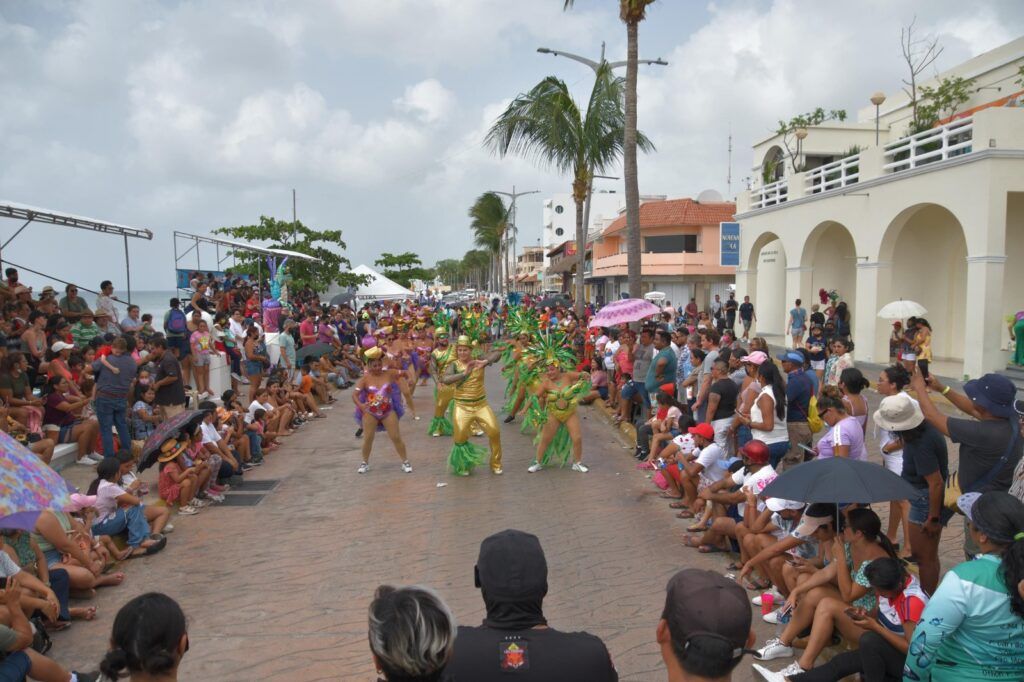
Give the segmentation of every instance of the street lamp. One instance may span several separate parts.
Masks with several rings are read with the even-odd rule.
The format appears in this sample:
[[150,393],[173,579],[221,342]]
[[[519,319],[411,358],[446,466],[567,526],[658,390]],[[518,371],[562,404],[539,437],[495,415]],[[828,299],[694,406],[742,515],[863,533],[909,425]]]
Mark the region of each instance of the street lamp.
[[870,98],[870,101],[875,105],[876,111],[876,117],[875,121],[876,125],[876,147],[879,143],[879,117],[880,107],[886,99],[885,93],[878,91],[873,94]]
[[[512,260],[511,265],[514,269],[515,265],[516,235],[517,235],[516,222],[516,201],[518,197],[535,193],[539,193],[540,190],[536,190],[517,192],[514,184],[511,192],[491,190],[492,193],[509,197],[511,200],[511,204],[509,212],[511,216],[511,233],[510,238],[506,236],[506,242],[511,238],[512,246]],[[502,281],[502,285],[504,286],[506,282]],[[506,262],[506,268],[509,266]]]
[[[804,165],[802,158],[802,143],[808,134],[807,128],[802,126],[795,129],[794,133],[797,139],[797,159],[800,169],[802,169]],[[797,172],[801,172],[799,170],[795,169]]]

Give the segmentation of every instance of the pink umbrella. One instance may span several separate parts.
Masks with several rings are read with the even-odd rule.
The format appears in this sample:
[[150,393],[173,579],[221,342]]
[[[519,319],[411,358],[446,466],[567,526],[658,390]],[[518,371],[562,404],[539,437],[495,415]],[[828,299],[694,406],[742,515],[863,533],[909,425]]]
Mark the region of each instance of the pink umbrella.
[[662,309],[648,301],[640,299],[624,299],[609,304],[603,308],[589,322],[588,327],[611,327],[627,323],[639,321],[659,314]]

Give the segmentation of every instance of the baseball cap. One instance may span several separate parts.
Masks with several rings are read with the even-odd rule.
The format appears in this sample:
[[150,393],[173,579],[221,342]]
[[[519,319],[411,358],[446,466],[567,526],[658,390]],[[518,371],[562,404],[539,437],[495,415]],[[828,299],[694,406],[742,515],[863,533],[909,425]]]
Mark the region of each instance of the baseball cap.
[[765,502],[767,508],[773,512],[780,512],[786,510],[798,510],[804,508],[804,503],[797,501],[787,500],[780,498],[768,498]]
[[485,538],[482,542],[475,569],[475,585],[486,592],[487,598],[496,601],[513,602],[545,596],[548,588],[546,559],[538,538],[534,535],[513,529],[508,529]]
[[57,341],[52,344],[51,349],[52,352],[57,353],[63,350],[70,349],[74,349],[76,345],[71,344],[61,341]]
[[836,518],[836,505],[832,504],[825,504],[823,505],[812,505],[806,509],[801,519],[800,523],[794,531],[795,535],[802,538],[808,538],[821,527],[826,525],[831,522]]
[[705,423],[700,423],[693,427],[688,428],[688,433],[694,435],[700,436],[707,440],[714,440],[715,436],[714,429],[711,424]]
[[762,351],[755,351],[741,358],[741,362],[757,365],[763,364],[768,358],[767,354]]
[[788,351],[777,358],[781,362],[789,362],[803,365],[805,360],[803,354],[793,351]]
[[684,669],[698,669],[708,677],[721,677],[734,667],[746,651],[745,647],[751,630],[751,605],[744,590],[736,582],[709,570],[690,568],[677,572],[669,581],[662,618],[666,621],[672,640],[672,648]]

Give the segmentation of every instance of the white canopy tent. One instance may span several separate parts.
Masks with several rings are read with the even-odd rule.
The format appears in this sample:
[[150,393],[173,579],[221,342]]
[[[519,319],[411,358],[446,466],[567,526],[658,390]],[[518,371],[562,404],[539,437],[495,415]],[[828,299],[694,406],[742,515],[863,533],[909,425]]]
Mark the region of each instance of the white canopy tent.
[[398,300],[416,297],[413,292],[365,265],[359,265],[350,272],[356,275],[363,275],[372,279],[369,283],[358,287],[355,292],[356,299],[363,302],[377,300]]

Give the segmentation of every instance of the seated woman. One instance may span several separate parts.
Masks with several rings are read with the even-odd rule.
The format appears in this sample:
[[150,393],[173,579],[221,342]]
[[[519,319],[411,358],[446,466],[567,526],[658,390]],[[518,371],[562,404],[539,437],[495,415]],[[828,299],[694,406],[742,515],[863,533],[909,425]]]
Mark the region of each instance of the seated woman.
[[[49,569],[63,569],[69,574],[71,590],[86,591],[99,587],[118,585],[124,581],[126,575],[122,572],[103,573],[109,559],[114,557],[120,560],[126,557],[130,550],[126,550],[118,554],[110,554],[97,539],[93,538],[91,531],[69,512],[43,511],[37,519],[32,538],[42,552]],[[81,500],[76,502],[76,496],[71,496],[76,508],[83,512],[88,511],[95,500],[90,496],[80,496]]]
[[162,420],[157,413],[153,404],[156,396],[156,390],[151,386],[136,385],[136,398],[132,406],[131,415],[132,439],[144,441],[152,434],[156,427]]
[[380,585],[369,608],[369,644],[375,666],[382,680],[409,682],[435,682],[439,680],[453,652],[456,633],[455,621],[448,607],[438,595],[427,588],[416,586],[402,588]]
[[273,438],[292,435],[296,420],[297,410],[289,398],[289,392],[278,379],[273,379],[268,382],[267,388],[257,392],[254,401],[250,403],[247,412],[249,419],[256,409],[264,409],[267,414],[267,429],[274,434]]
[[129,679],[178,680],[177,669],[189,646],[185,615],[174,600],[163,594],[151,592],[136,597],[124,605],[117,613],[109,641],[110,647],[99,666],[104,678],[112,680],[124,678],[126,673]]
[[40,424],[43,416],[44,400],[33,396],[31,382],[27,373],[28,365],[24,354],[19,352],[12,352],[4,359],[0,373],[0,397],[7,406],[10,416],[29,427]]
[[[877,598],[866,577],[865,570],[874,560],[888,557],[899,561],[896,551],[881,530],[881,521],[875,512],[865,508],[853,508],[843,515],[842,537],[834,534],[827,542],[824,536],[816,538],[824,545],[827,562],[822,568],[800,580],[781,609],[792,613],[791,620],[778,638],[770,639],[758,653],[758,658],[765,661],[793,655],[792,642],[806,627],[811,626],[811,634],[804,652],[798,661],[784,668],[780,673],[784,676],[793,676],[813,668],[816,658],[828,644],[835,628],[849,641],[858,640],[862,629],[854,624],[847,612],[852,607],[871,614],[877,607]],[[818,535],[828,534],[819,527]],[[805,515],[805,522],[811,518]]]
[[120,476],[120,464],[116,458],[103,458],[97,466],[97,477],[90,485],[88,495],[97,495],[96,508],[99,515],[92,528],[95,535],[114,535],[128,531],[128,543],[132,550],[130,557],[153,554],[163,549],[166,544],[166,537],[160,534],[169,518],[170,510],[166,507],[144,507],[140,499],[121,488],[117,482]]
[[579,404],[588,405],[599,399],[603,401],[607,404],[609,399],[609,381],[608,372],[604,369],[603,358],[599,355],[595,355],[591,362],[591,369],[590,373],[591,381],[591,390],[578,400]]
[[189,446],[189,439],[180,441],[169,439],[161,445],[161,452],[158,458],[160,472],[158,482],[160,497],[168,506],[179,505],[178,514],[183,515],[193,515],[199,512],[200,507],[193,505],[193,499],[200,488],[206,481],[200,481],[198,468],[192,467],[183,467],[179,458]]
[[95,418],[84,418],[80,416],[90,402],[89,396],[79,397],[72,395],[68,381],[60,376],[55,376],[47,382],[42,428],[45,436],[59,444],[75,442],[79,448],[76,457],[77,463],[88,466],[93,466],[103,459],[101,455],[90,452],[99,434],[99,424]]

